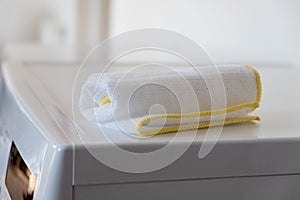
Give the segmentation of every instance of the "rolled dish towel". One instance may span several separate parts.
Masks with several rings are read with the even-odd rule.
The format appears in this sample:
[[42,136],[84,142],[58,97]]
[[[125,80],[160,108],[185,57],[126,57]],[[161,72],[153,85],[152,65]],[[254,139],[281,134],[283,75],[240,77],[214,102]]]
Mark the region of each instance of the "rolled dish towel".
[[87,120],[98,124],[102,127],[117,129],[129,133],[136,133],[145,136],[191,129],[207,128],[208,127],[243,122],[254,120],[260,120],[260,118],[251,114],[259,105],[261,99],[262,87],[259,73],[253,68],[249,66],[239,65],[225,65],[227,66],[207,67],[203,67],[195,69],[182,69],[172,72],[150,72],[128,73],[100,73],[90,75],[87,81],[82,85],[79,103],[80,112]]

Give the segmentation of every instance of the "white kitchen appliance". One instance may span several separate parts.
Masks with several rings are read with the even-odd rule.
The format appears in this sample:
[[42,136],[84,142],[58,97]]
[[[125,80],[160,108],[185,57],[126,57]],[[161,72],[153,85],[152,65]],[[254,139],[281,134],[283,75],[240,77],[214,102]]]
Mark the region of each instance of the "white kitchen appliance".
[[[52,59],[39,59],[33,56],[31,60],[18,59],[13,56],[13,50],[2,66],[2,73],[0,113],[0,199],[15,200],[27,199],[42,200],[79,200],[102,199],[106,200],[125,199],[135,200],[140,199],[150,200],[157,199],[207,199],[211,200],[220,199],[262,199],[279,200],[284,199],[295,200],[300,198],[300,124],[300,94],[299,90],[300,74],[298,69],[290,68],[257,68],[261,73],[263,84],[263,99],[261,107],[257,112],[263,120],[258,123],[247,123],[225,126],[217,143],[210,153],[203,160],[198,157],[199,150],[205,139],[205,130],[199,130],[194,142],[182,156],[170,165],[156,171],[145,173],[131,173],[123,172],[113,169],[98,161],[88,150],[92,148],[101,151],[108,151],[112,148],[106,140],[97,140],[90,144],[84,144],[78,134],[75,124],[72,109],[72,90],[75,77],[80,63],[73,59],[63,61],[56,57],[63,57],[62,53],[53,49],[50,54]],[[169,143],[175,134],[161,135],[146,139],[134,138],[120,132],[114,131],[108,129],[106,133],[112,136],[115,144],[135,152],[144,152],[161,147]],[[175,149],[188,142],[190,131],[180,133],[178,141],[172,144]],[[85,124],[91,132],[87,134],[97,134],[98,127],[94,124]],[[97,72],[95,65],[90,66]]]

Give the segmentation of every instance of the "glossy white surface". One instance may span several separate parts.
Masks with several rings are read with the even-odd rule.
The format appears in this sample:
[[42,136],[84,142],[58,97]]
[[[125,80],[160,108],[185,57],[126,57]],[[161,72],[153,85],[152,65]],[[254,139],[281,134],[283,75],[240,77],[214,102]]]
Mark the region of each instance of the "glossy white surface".
[[[36,122],[37,126],[45,130],[46,137],[55,145],[68,144],[73,144],[74,133],[66,131],[64,136],[58,135],[54,135],[52,129],[54,128],[46,122],[53,116],[58,123],[62,119],[55,114],[55,109],[59,109],[65,116],[68,120],[72,121],[72,88],[79,65],[53,65],[31,64],[21,65],[8,63],[3,67],[4,75],[8,83],[9,88],[13,91],[19,101],[21,106],[28,110],[29,116]],[[300,71],[296,68],[285,68],[258,68],[261,74],[263,85],[263,97],[261,107],[255,112],[261,116],[262,121],[258,123],[248,123],[226,126],[224,128],[221,136],[218,142],[236,140],[271,140],[283,138],[300,138],[300,105],[297,103],[300,102],[300,93],[298,87],[300,80]],[[168,142],[172,134],[161,135],[145,140],[140,140],[140,142],[145,142],[150,143],[158,141]],[[116,142],[126,142],[137,141],[138,139],[128,137],[124,134],[114,131]],[[206,129],[200,130],[196,140],[202,141]],[[189,131],[186,131],[179,135],[183,141],[188,138]],[[96,72],[101,70],[96,66],[91,66],[88,71]],[[85,125],[91,127],[91,131],[97,131],[97,126],[90,124]],[[118,68],[117,70],[123,70]],[[39,101],[38,105],[36,101]]]

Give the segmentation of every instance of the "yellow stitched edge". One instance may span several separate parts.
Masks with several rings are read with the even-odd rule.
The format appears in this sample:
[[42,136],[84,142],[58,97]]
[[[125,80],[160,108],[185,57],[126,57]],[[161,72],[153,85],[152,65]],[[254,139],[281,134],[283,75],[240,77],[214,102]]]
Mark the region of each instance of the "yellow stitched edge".
[[[165,133],[181,131],[185,130],[198,129],[211,127],[215,126],[226,125],[236,123],[244,122],[249,121],[256,120],[260,121],[260,117],[258,116],[250,116],[248,117],[232,119],[227,120],[218,122],[212,122],[201,124],[193,124],[185,125],[170,127],[166,127],[159,129],[150,130],[144,131],[139,130],[138,134],[139,133],[142,134],[144,136],[148,136],[161,134]],[[141,127],[140,125],[139,129]]]
[[[230,107],[223,109],[211,111],[198,112],[185,114],[169,114],[157,115],[144,118],[140,120],[136,123],[135,130],[138,133],[144,136],[148,136],[149,135],[148,131],[141,131],[140,129],[145,123],[156,119],[165,118],[190,118],[208,116],[213,116],[215,115],[228,113],[238,111],[245,108],[252,108],[253,110],[259,107],[259,106],[260,105],[255,102],[253,103],[249,103],[241,104],[236,106]],[[177,126],[165,128],[160,129],[159,132],[151,131],[149,132],[159,134],[163,133],[172,132],[178,130],[184,130],[195,129],[194,125],[184,125],[182,126]],[[239,119],[245,119],[245,118],[239,118],[234,120],[237,120],[235,121],[232,120],[234,119],[226,120],[222,122],[224,125],[234,123],[240,122]],[[205,128],[209,126],[214,126],[214,122],[211,122],[210,125],[203,126],[201,123],[199,128]],[[252,116],[248,117],[246,117],[246,119],[252,120],[256,120],[256,116],[255,119],[252,119]],[[191,126],[191,128],[184,128],[187,126]],[[183,129],[179,127],[184,127]],[[220,124],[215,124],[218,125]]]
[[99,103],[99,104],[97,105],[102,106],[108,103],[111,103],[111,101],[108,96],[105,96]]
[[[256,101],[251,103],[240,104],[235,106],[229,107],[224,109],[208,111],[191,113],[183,114],[169,114],[157,115],[144,118],[137,122],[135,127],[135,131],[140,134],[146,136],[171,132],[182,130],[187,130],[199,128],[206,128],[211,126],[224,125],[235,123],[248,121],[255,120],[260,120],[259,116],[253,116],[242,118],[226,120],[223,122],[212,122],[205,124],[195,124],[179,126],[169,127],[163,128],[158,130],[142,131],[140,129],[143,124],[152,120],[162,118],[189,118],[207,116],[212,116],[220,114],[224,114],[230,112],[234,112],[246,108],[251,108],[254,110],[259,107],[259,104],[261,100],[262,94],[262,90],[261,79],[259,74],[257,70],[252,67],[246,64],[245,67],[251,70],[255,76],[256,83],[257,87],[257,94]],[[111,101],[107,95],[99,102],[99,106],[109,103],[111,103]]]
[[257,96],[256,103],[258,103],[259,104],[261,100],[262,96],[262,85],[260,75],[258,71],[254,68],[248,65],[245,66],[245,67],[253,71],[252,72],[254,73],[257,87]]

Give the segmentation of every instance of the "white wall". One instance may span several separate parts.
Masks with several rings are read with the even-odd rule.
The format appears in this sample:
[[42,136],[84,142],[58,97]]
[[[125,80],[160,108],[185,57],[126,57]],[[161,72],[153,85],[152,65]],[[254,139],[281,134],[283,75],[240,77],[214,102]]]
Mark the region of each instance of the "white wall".
[[73,42],[75,39],[75,34],[74,33],[76,28],[74,23],[76,11],[76,0],[0,0],[0,44],[19,41],[37,41],[39,38],[39,28],[45,20],[52,20],[57,22],[62,27],[64,36],[64,42],[69,43]]
[[38,41],[38,28],[44,20],[51,19],[60,23],[64,31],[64,43],[72,44],[77,42],[94,43],[104,38],[106,34],[105,16],[101,15],[109,7],[109,35],[113,35],[130,30],[143,27],[155,27],[175,30],[188,36],[206,48],[211,57],[218,63],[228,63],[237,62],[269,65],[300,66],[300,0],[294,0],[109,0],[109,6],[106,5],[108,0],[0,0],[0,46],[11,41]]
[[92,45],[92,47],[102,41],[107,37],[107,31],[109,10],[108,8],[109,4],[109,0],[77,0],[77,8],[76,10],[77,14],[76,21],[77,31],[76,35],[77,39],[77,44],[88,47],[88,50]]
[[[74,44],[88,45],[90,44],[94,45],[102,40],[106,37],[107,33],[108,0],[0,0],[0,48],[4,43],[19,42],[46,41],[47,43]],[[59,33],[60,40],[55,40],[51,39],[51,34],[55,36],[56,27],[60,30]],[[44,27],[43,32],[40,27]],[[45,34],[39,34],[42,32]]]
[[237,62],[259,64],[263,64],[267,66],[279,65],[290,66],[300,66],[300,0],[187,0],[110,0],[111,13],[110,17],[110,35],[114,35],[126,31],[142,27],[154,27],[165,28],[177,31],[186,35],[205,47],[214,60],[219,63],[226,63]]

